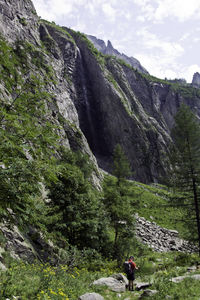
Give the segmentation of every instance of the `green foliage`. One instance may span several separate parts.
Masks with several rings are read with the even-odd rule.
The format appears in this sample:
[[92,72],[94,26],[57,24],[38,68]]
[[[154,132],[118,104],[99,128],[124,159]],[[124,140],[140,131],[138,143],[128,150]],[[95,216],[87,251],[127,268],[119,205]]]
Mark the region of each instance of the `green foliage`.
[[28,25],[27,24],[27,20],[23,17],[24,18],[19,18],[19,23],[23,25],[24,26]]
[[111,250],[113,257],[117,259],[119,264],[121,263],[125,255],[129,252],[130,248],[133,244],[134,232],[134,227],[133,206],[131,206],[130,196],[130,192],[127,184],[125,179],[130,173],[130,169],[128,161],[120,145],[117,145],[114,152],[113,159],[113,172],[116,178],[112,177],[105,177],[103,188],[104,188],[104,204],[109,216],[110,220],[110,225],[114,232],[113,250]]
[[[91,283],[95,280],[103,277],[107,277],[115,273],[119,272],[115,262],[103,261],[101,258],[90,253],[91,258],[87,262],[82,256],[82,261],[85,267],[81,264],[77,267],[72,267],[66,264],[56,267],[40,264],[27,264],[20,262],[12,263],[7,271],[1,272],[0,281],[0,298],[3,300],[7,298],[19,297],[23,300],[29,299],[32,300],[38,299],[43,300],[47,299],[58,300],[77,299],[82,295],[89,292],[98,292],[106,299],[116,299],[117,294],[111,291],[106,287],[100,287],[92,286]],[[151,282],[151,289],[155,289],[159,292],[152,298],[159,300],[165,299],[167,295],[174,299],[179,299],[198,300],[199,296],[199,280],[186,279],[179,283],[174,283],[170,280],[174,277],[185,275],[188,267],[199,262],[197,256],[193,255],[188,255],[188,259],[180,265],[178,260],[181,255],[180,253],[156,253],[146,252],[145,255],[141,255],[136,257],[136,263],[140,268],[136,272],[137,281],[146,282]],[[144,291],[131,292],[127,291],[121,294],[121,299],[137,299]],[[199,270],[195,272],[199,274]]]
[[172,130],[172,136],[174,140],[174,147],[173,145],[170,157],[172,170],[170,174],[171,182],[177,190],[181,191],[181,197],[174,197],[174,201],[180,205],[186,206],[187,210],[186,227],[187,225],[190,229],[193,240],[198,239],[200,248],[200,193],[199,189],[200,175],[200,128],[198,120],[192,112],[186,105],[182,105],[179,110],[175,118],[175,124]]
[[113,157],[113,175],[117,176],[118,184],[119,186],[120,182],[127,178],[131,175],[130,165],[128,160],[122,148],[119,144],[117,144],[114,150]]
[[100,249],[105,238],[107,229],[106,218],[102,204],[99,198],[98,192],[94,190],[88,180],[91,172],[91,166],[88,162],[88,159],[81,154],[75,154],[67,152],[63,157],[57,169],[57,180],[49,183],[49,196],[52,201],[51,202],[52,210],[54,207],[54,214],[60,214],[60,221],[57,220],[55,224],[50,224],[54,231],[59,231],[64,235],[71,245],[75,245],[79,248],[82,249],[91,245],[95,249]]

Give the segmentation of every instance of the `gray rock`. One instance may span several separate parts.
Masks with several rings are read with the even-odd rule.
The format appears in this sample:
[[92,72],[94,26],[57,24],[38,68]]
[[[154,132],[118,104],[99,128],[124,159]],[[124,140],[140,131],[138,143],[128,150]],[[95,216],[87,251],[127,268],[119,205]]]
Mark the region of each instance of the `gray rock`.
[[100,294],[96,293],[87,293],[79,297],[79,300],[104,300],[104,296],[103,298]]
[[185,279],[190,278],[191,279],[200,280],[200,274],[195,274],[193,275],[188,275],[175,277],[171,279],[172,282],[177,283],[178,283],[184,280]]
[[178,235],[178,231],[174,230],[168,230],[157,225],[155,224],[157,223],[148,221],[143,218],[137,215],[135,216],[136,220],[136,234],[139,239],[150,247],[156,251],[161,252],[174,251],[178,251],[187,252],[189,253],[198,251],[198,248],[194,245],[189,243],[189,242],[179,238]]
[[141,294],[140,299],[142,299],[146,297],[152,297],[158,293],[158,291],[157,290],[153,290],[147,289],[149,290],[146,290]]
[[4,271],[8,270],[7,269],[5,265],[0,261],[0,269]]
[[136,285],[136,290],[139,291],[143,289],[147,288],[151,286],[151,284],[147,282],[137,282]]
[[192,267],[188,267],[187,270],[189,272],[193,272],[197,270],[197,266],[190,266]]
[[104,286],[106,286],[111,290],[115,292],[125,292],[126,288],[125,287],[125,283],[123,283],[112,277],[109,277],[105,278],[101,278],[93,282],[93,285]]
[[128,284],[128,280],[126,276],[125,276],[121,273],[117,273],[119,274],[114,274],[110,277],[112,277],[123,283],[125,283],[126,286]]

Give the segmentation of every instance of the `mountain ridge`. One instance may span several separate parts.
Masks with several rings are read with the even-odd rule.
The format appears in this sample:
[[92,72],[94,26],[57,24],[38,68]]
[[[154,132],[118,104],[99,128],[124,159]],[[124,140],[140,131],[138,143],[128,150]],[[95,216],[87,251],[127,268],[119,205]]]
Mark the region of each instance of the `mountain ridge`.
[[132,67],[136,69],[140,72],[147,74],[149,74],[149,73],[141,64],[137,59],[133,57],[129,57],[123,53],[121,53],[116,49],[112,46],[112,44],[110,40],[108,40],[107,45],[106,45],[104,41],[95,37],[96,36],[88,35],[87,36],[88,38],[94,45],[99,51],[106,55],[112,55],[118,58],[123,60],[127,63],[131,65]]

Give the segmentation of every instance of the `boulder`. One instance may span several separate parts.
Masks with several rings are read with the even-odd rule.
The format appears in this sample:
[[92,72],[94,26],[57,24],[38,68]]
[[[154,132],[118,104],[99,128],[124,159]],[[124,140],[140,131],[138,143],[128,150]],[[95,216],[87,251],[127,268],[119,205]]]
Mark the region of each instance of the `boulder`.
[[140,297],[139,299],[141,299],[147,297],[151,297],[158,293],[158,291],[157,290],[153,290],[147,289],[148,290],[144,290],[144,291]]
[[139,291],[139,290],[147,288],[151,286],[151,284],[147,282],[137,282],[136,285],[136,290]]
[[125,285],[128,285],[128,280],[126,276],[125,276],[121,273],[116,273],[118,274],[114,274],[110,277],[112,277],[116,279],[121,282],[125,283]]
[[79,297],[79,300],[104,300],[104,296],[103,298],[100,294],[96,293],[87,293]]
[[93,285],[104,286],[106,286],[111,290],[115,292],[125,292],[126,288],[125,283],[122,282],[112,277],[108,277],[106,278],[101,278],[93,282]]

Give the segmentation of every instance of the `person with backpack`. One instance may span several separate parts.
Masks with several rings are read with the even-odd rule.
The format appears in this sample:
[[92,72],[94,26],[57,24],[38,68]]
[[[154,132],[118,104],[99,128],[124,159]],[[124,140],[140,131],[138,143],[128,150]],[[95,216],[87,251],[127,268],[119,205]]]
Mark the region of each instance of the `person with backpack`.
[[132,256],[131,255],[128,261],[124,263],[125,267],[125,271],[127,276],[128,281],[129,281],[128,285],[128,289],[131,291],[133,291],[133,282],[135,279],[135,270],[138,270],[138,266],[137,268],[135,261],[134,263],[134,257]]

